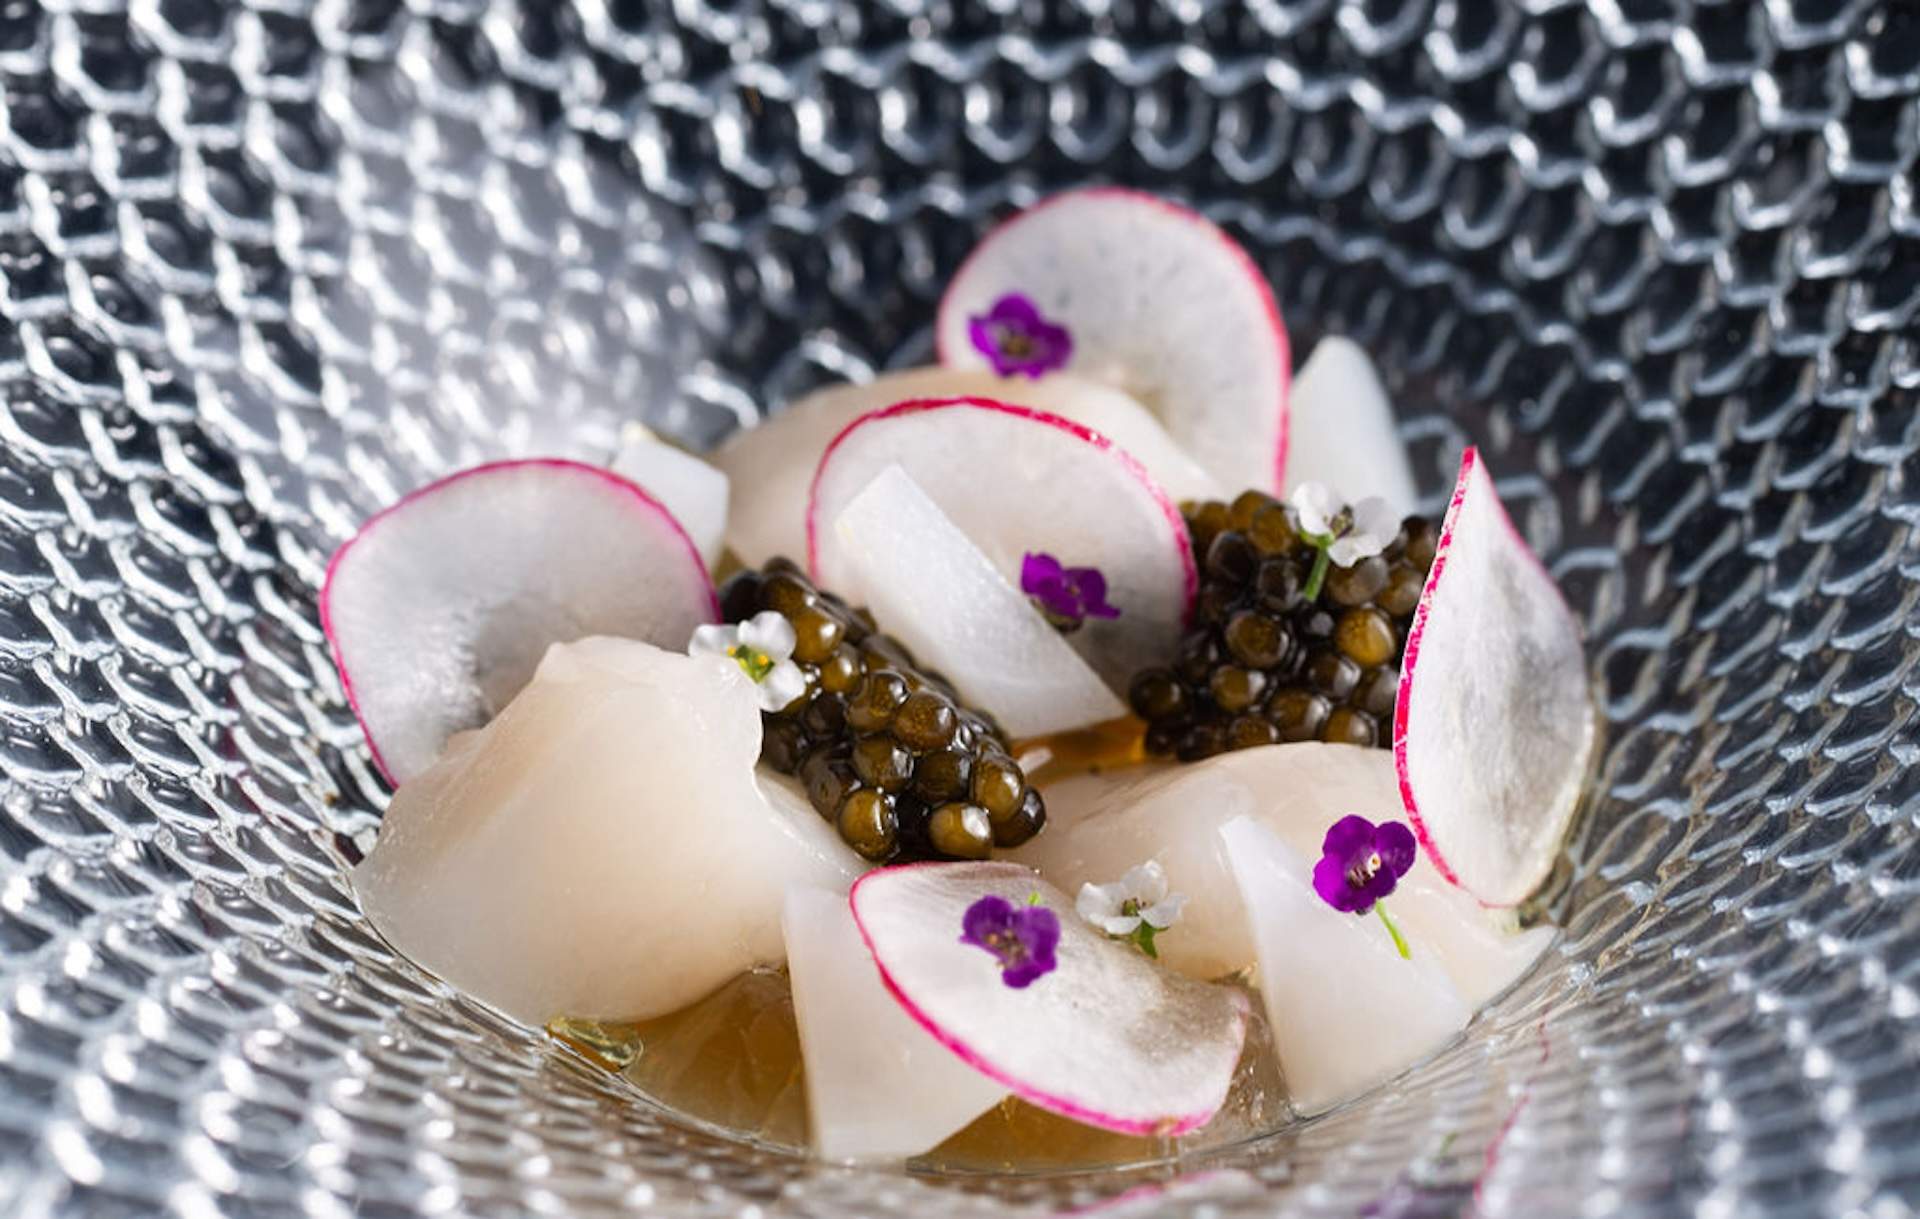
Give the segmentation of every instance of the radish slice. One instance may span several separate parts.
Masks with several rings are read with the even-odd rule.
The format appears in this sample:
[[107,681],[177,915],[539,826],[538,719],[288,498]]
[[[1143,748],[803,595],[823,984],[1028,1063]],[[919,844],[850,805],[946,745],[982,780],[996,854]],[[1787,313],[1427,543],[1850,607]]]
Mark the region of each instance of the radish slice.
[[599,467],[554,458],[486,464],[429,484],[373,517],[332,557],[320,597],[321,620],[347,695],[383,774],[399,784],[431,765],[451,733],[483,723],[525,685],[549,645],[599,634],[631,638],[683,650],[695,626],[718,619],[716,594],[698,551],[669,511],[630,482]]
[[709,568],[720,558],[727,519],[730,484],[727,475],[714,466],[638,429],[641,434],[624,446],[609,467],[612,471],[639,486],[669,510],[696,546]]
[[1404,809],[1439,873],[1489,906],[1513,907],[1532,895],[1548,876],[1573,820],[1597,728],[1579,627],[1552,580],[1510,521],[1476,449],[1468,448],[1441,531],[1437,552],[1410,629],[1395,712],[1394,750]]
[[1312,862],[1290,848],[1279,836],[1250,818],[1238,818],[1221,829],[1220,840],[1244,902],[1271,1033],[1294,1106],[1305,1114],[1322,1111],[1400,1073],[1442,1046],[1466,1024],[1472,1012],[1435,959],[1416,945],[1411,959],[1401,959],[1378,919],[1337,911],[1321,899],[1311,886]]
[[[913,864],[869,872],[851,892],[852,913],[887,987],[912,1018],[960,1057],[1034,1105],[1093,1126],[1129,1134],[1175,1136],[1198,1128],[1211,1119],[1227,1096],[1246,1033],[1248,1005],[1240,990],[1193,981],[1161,969],[1132,947],[1104,936],[1076,915],[1073,901],[1019,865],[1004,863]],[[1004,985],[997,960],[960,938],[965,911],[988,894],[1022,905],[1036,896],[1061,921],[1056,968],[1020,990]]]
[[1138,402],[1115,388],[1062,373],[1031,381],[1003,379],[986,370],[930,367],[885,374],[868,383],[836,385],[819,390],[760,423],[731,436],[709,459],[730,476],[732,488],[726,542],[744,562],[757,565],[777,555],[804,559],[806,505],[814,469],[831,441],[858,417],[902,401],[939,397],[985,397],[1054,414],[1103,434],[1142,463],[1175,500],[1222,498],[1223,488],[1171,439],[1159,421]]
[[1219,227],[1188,209],[1137,191],[1107,187],[1066,192],[1028,209],[988,233],[958,271],[941,300],[935,334],[941,362],[957,367],[983,367],[989,360],[971,341],[970,322],[1010,294],[1024,295],[1051,321],[1067,327],[1073,347],[1066,371],[1120,386],[1158,413],[1175,441],[1228,488],[1278,489],[1288,460],[1287,398],[1291,359],[1287,335],[1267,280],[1248,253]]
[[1016,588],[1025,552],[1047,552],[1069,566],[1096,566],[1106,578],[1108,600],[1121,611],[1116,619],[1091,619],[1066,639],[1116,691],[1139,670],[1172,654],[1198,584],[1188,533],[1177,506],[1137,461],[1099,434],[1053,415],[975,397],[906,402],[863,416],[834,439],[816,472],[807,516],[808,557],[814,578],[825,587],[840,588],[859,578],[834,525],[851,501],[888,467],[898,465]]
[[813,1147],[824,1159],[856,1161],[900,1158],[932,1149],[1006,1096],[1007,1089],[964,1063],[906,1015],[885,988],[854,923],[844,892],[803,886],[787,892],[783,923],[794,1005],[803,1056]]
[[1293,383],[1289,399],[1291,442],[1286,481],[1289,494],[1302,481],[1317,481],[1331,488],[1340,502],[1352,504],[1373,496],[1385,499],[1398,517],[1413,512],[1418,497],[1406,449],[1396,431],[1394,413],[1378,373],[1365,351],[1345,337],[1329,336],[1318,342]]
[[1126,708],[1056,630],[896,464],[888,467],[839,514],[834,528],[852,577],[839,591],[869,608],[922,663],[945,674],[970,704],[990,708],[1003,727],[1017,738],[1071,729],[1125,715]]

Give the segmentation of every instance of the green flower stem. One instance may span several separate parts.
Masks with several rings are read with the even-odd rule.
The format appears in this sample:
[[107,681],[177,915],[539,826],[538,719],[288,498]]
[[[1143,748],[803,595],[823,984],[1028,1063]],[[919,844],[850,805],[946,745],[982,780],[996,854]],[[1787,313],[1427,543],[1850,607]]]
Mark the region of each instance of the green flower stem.
[[1129,938],[1149,958],[1158,959],[1157,948],[1155,944],[1156,929],[1143,920]]
[[1304,598],[1310,603],[1318,597],[1330,566],[1330,540],[1325,544],[1315,542],[1316,550],[1316,557],[1303,591]]
[[1410,949],[1401,932],[1392,918],[1387,911],[1383,903],[1376,902],[1374,907],[1380,918],[1390,935],[1396,948],[1403,959],[1411,959]]

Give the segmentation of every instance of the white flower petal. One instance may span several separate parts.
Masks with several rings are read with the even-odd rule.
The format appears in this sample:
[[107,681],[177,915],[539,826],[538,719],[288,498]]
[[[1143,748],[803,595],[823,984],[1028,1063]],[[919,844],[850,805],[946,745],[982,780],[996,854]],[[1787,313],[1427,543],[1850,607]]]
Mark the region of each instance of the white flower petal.
[[1139,915],[1115,915],[1115,916],[1089,920],[1109,935],[1120,936],[1130,935],[1138,928],[1142,920]]
[[792,654],[796,644],[796,635],[793,627],[786,617],[776,611],[768,610],[756,614],[739,628],[740,642],[762,653],[776,663],[787,660]]
[[1391,505],[1383,497],[1371,496],[1363,499],[1352,507],[1353,526],[1349,536],[1373,540],[1382,550],[1398,532],[1399,522]]
[[1157,861],[1151,860],[1128,869],[1119,884],[1125,889],[1125,896],[1143,906],[1149,906],[1162,900],[1167,894],[1167,880],[1163,869]]
[[761,709],[771,712],[778,711],[784,708],[805,692],[807,685],[805,674],[798,666],[790,662],[784,661],[775,665],[756,686]]
[[740,643],[740,629],[734,626],[714,624],[704,624],[695,628],[690,639],[687,650],[689,655],[726,656],[729,649]]
[[1086,921],[1099,925],[1106,919],[1118,917],[1124,897],[1117,892],[1117,886],[1099,885],[1089,882],[1083,884],[1076,897],[1076,911]]
[[1329,557],[1334,564],[1343,567],[1348,567],[1371,555],[1378,552],[1379,548],[1368,549],[1363,541],[1350,537],[1342,537],[1335,540],[1328,548]]
[[1175,924],[1179,919],[1188,900],[1184,894],[1171,894],[1155,904],[1143,910],[1141,916],[1145,922],[1157,930],[1164,930]]
[[1296,513],[1301,532],[1309,535],[1324,536],[1331,532],[1331,521],[1340,508],[1332,492],[1323,484],[1309,481],[1298,485],[1289,499]]

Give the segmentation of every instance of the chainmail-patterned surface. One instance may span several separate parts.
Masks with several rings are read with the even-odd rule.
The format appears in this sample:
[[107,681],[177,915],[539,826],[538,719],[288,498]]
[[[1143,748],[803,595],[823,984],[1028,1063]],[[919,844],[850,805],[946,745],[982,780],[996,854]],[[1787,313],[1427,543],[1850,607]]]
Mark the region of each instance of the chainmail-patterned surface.
[[605,453],[625,417],[704,441],[817,383],[929,358],[928,324],[942,279],[990,219],[1059,185],[1110,179],[1187,197],[1242,236],[1272,274],[1301,350],[1329,330],[1360,338],[1387,369],[1430,493],[1471,436],[1589,625],[1610,736],[1595,813],[1578,843],[1562,950],[1435,1064],[1350,1109],[1200,1165],[1229,1171],[1126,1202],[1126,1213],[1177,1212],[1210,1197],[1224,1214],[1911,1215],[1920,1194],[1920,614],[1920,204],[1920,7],[1898,0],[1257,0],[888,0],[600,0],[490,7],[464,0],[0,0],[0,1216],[960,1215],[1081,1205],[1172,1173],[963,1185],[822,1168],[680,1127],[391,955],[359,917],[343,879],[385,802],[316,630],[314,592],[326,556],[363,515],[438,471],[505,452]]

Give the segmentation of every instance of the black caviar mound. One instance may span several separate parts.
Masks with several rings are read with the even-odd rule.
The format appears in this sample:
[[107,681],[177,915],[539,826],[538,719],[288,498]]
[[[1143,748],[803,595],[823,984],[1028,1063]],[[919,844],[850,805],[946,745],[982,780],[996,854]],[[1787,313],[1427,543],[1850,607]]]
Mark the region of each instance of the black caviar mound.
[[1230,502],[1210,501],[1183,505],[1201,580],[1192,623],[1170,665],[1142,670],[1129,686],[1129,704],[1148,725],[1147,750],[1189,761],[1264,744],[1312,740],[1384,747],[1390,744],[1391,721],[1407,633],[1435,553],[1438,531],[1430,520],[1410,515],[1381,553],[1346,566],[1329,565],[1315,596],[1307,596],[1318,549],[1303,538],[1291,508],[1268,494],[1249,490]]
[[920,668],[904,645],[879,630],[869,613],[818,587],[788,559],[773,559],[764,568],[736,573],[721,589],[723,617],[735,623],[772,609],[791,623],[797,637],[793,658],[808,680],[806,692],[779,712],[764,713],[763,763],[801,779],[812,803],[856,852],[874,863],[987,858],[994,848],[1018,847],[1041,829],[1045,821],[1044,801],[1013,759],[1009,742],[988,713],[966,706],[941,674]]

